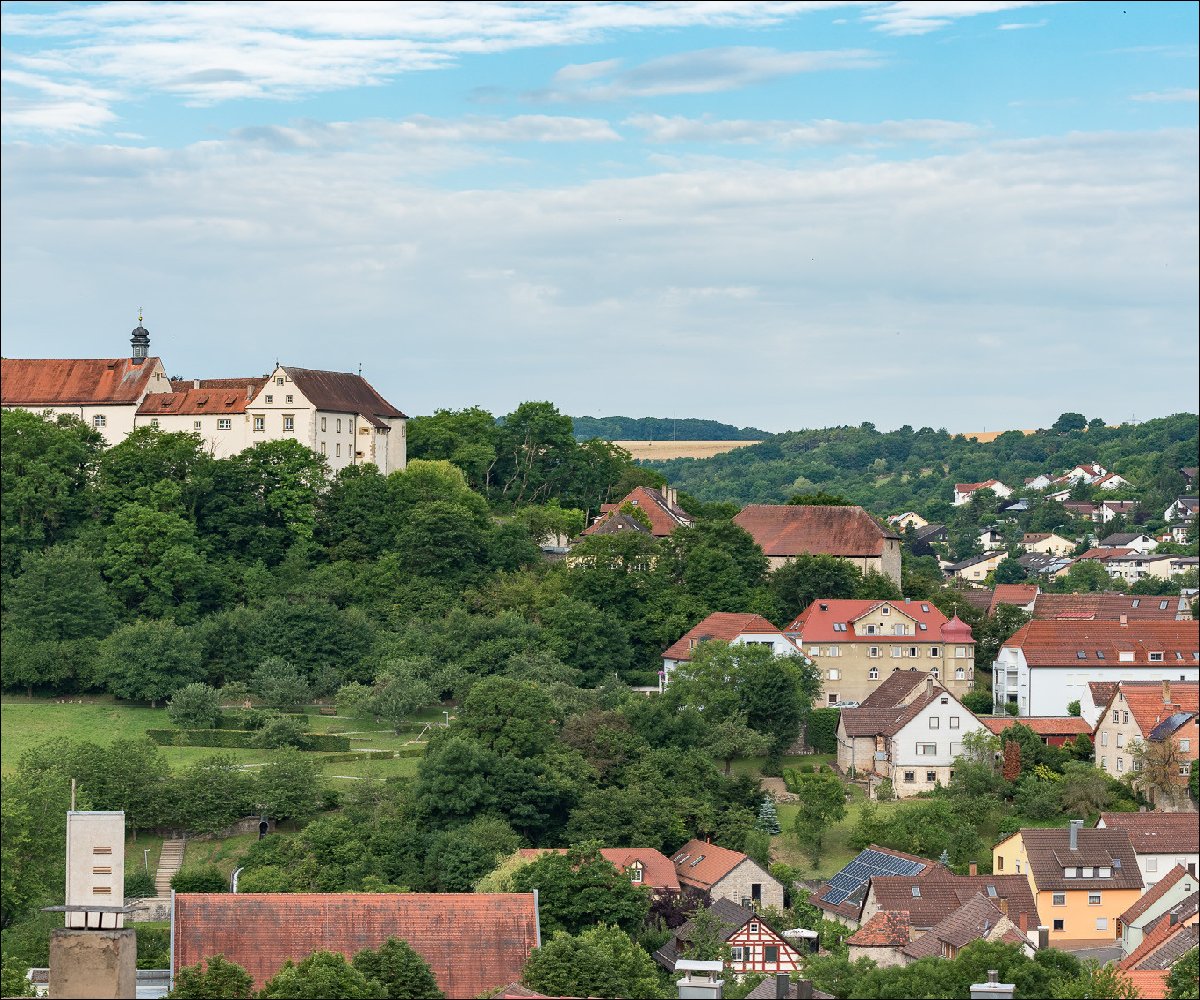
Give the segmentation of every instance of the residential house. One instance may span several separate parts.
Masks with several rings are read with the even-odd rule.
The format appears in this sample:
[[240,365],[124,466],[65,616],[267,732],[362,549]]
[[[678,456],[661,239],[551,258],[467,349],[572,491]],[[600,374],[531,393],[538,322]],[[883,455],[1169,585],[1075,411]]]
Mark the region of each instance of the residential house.
[[932,603],[912,600],[868,600],[836,599],[812,602],[783,632],[806,654],[817,659],[827,704],[862,702],[896,671],[904,667],[929,672],[959,698],[973,686],[975,641],[969,626],[956,617],[949,619]]
[[1027,488],[1035,490],[1043,490],[1047,488],[1052,484],[1052,478],[1044,473],[1024,480],[1024,484]]
[[878,911],[861,925],[845,942],[848,947],[848,958],[851,963],[866,957],[882,968],[906,965],[902,951],[912,941],[912,934],[908,910],[893,911]]
[[1095,488],[1111,491],[1123,488],[1132,488],[1132,484],[1118,474],[1114,473],[1108,473],[1092,481],[1091,485]]
[[172,391],[155,393],[145,397],[135,413],[135,426],[154,426],[168,433],[194,433],[202,438],[210,453],[218,459],[228,458],[250,447],[254,442],[250,431],[251,419],[247,409],[253,398],[267,381],[264,377],[244,379],[244,384],[215,387],[205,384],[215,382],[225,383],[239,380],[195,380],[184,385],[178,380],[171,380]]
[[1116,554],[1102,562],[1110,577],[1132,583],[1145,579],[1167,580],[1194,569],[1200,561],[1194,556],[1155,553],[1143,554],[1131,551],[1122,553],[1118,550],[1113,550]]
[[1045,494],[1045,499],[1061,503],[1065,503],[1070,501],[1072,492],[1070,488],[1055,490]]
[[1057,578],[1059,574],[1065,573],[1075,560],[1069,556],[1062,556],[1044,555],[1036,553],[1026,553],[1016,558],[1017,562],[1025,571],[1027,576]]
[[1022,497],[1015,500],[1009,500],[1001,503],[998,509],[998,515],[1005,523],[1014,523],[1018,520],[1014,515],[1025,513],[1032,509],[1033,504],[1028,497]]
[[993,592],[992,601],[988,609],[989,616],[995,615],[999,605],[1006,604],[1030,613],[1040,590],[1036,584],[997,584]]
[[1097,543],[1097,548],[1104,549],[1120,549],[1129,550],[1143,554],[1152,552],[1157,548],[1158,542],[1149,535],[1144,533],[1115,533],[1109,535]]
[[896,795],[902,798],[948,785],[954,774],[955,758],[961,754],[963,736],[983,729],[981,722],[928,673],[912,669],[893,673],[858,708],[844,709],[840,714],[838,730],[838,766],[845,773],[866,774],[869,784],[869,794],[873,796],[880,782],[890,780]]
[[1104,828],[1123,829],[1129,834],[1146,885],[1155,885],[1172,867],[1181,866],[1194,878],[1200,875],[1200,827],[1194,813],[1167,813],[1146,811],[1134,813],[1101,813],[1097,825]]
[[1196,522],[1194,517],[1183,521],[1177,521],[1166,526],[1164,533],[1159,537],[1159,541],[1171,542],[1177,544],[1187,544]]
[[536,893],[305,893],[173,894],[171,934],[171,968],[173,972],[220,955],[246,969],[258,990],[289,960],[299,962],[315,951],[334,951],[350,958],[361,949],[378,947],[390,937],[402,938],[429,965],[443,994],[452,997],[476,997],[519,980],[532,950],[541,945]]
[[1118,968],[1127,973],[1142,971],[1158,970],[1165,976],[1170,968],[1181,958],[1200,944],[1200,891],[1192,894],[1174,905],[1144,927],[1142,940],[1134,950],[1118,963]]
[[1196,485],[1199,471],[1197,467],[1185,467],[1180,469],[1180,472],[1183,476],[1185,480],[1185,487],[1189,490]]
[[1117,688],[1119,681],[1092,681],[1085,685],[1080,699],[1081,716],[1090,726],[1093,731],[1095,727]]
[[1127,595],[1107,592],[1064,594],[1039,592],[1034,602],[1033,613],[1035,619],[1071,621],[1132,621],[1155,620],[1163,621],[1192,620],[1191,608],[1188,599],[1177,595]]
[[1174,865],[1159,881],[1148,887],[1146,892],[1119,918],[1120,945],[1127,956],[1139,947],[1144,937],[1147,926],[1156,923],[1159,917],[1168,912],[1200,889],[1200,883],[1194,874],[1190,873],[1181,865]]
[[[1032,958],[1035,948],[1029,937],[1028,928],[1022,929],[998,903],[1004,903],[981,893],[977,893],[916,939],[901,949],[905,964],[929,957],[953,960],[966,945],[976,941],[1018,945],[1028,958]],[[1028,924],[1028,913],[1022,912],[1023,923]]]
[[1005,548],[1006,544],[1002,533],[997,526],[993,525],[982,530],[978,537],[979,543],[984,552],[989,552]]
[[1139,768],[1132,752],[1134,747],[1149,749],[1153,744],[1169,742],[1175,746],[1179,761],[1178,772],[1179,794],[1173,798],[1168,795],[1158,796],[1153,789],[1143,788],[1143,792],[1152,803],[1158,798],[1160,809],[1173,810],[1186,804],[1186,786],[1191,764],[1200,754],[1200,688],[1194,683],[1163,681],[1120,681],[1097,721],[1094,736],[1096,762],[1099,767],[1120,777]]
[[1200,500],[1196,497],[1179,497],[1164,510],[1163,519],[1168,522],[1194,520],[1200,512]]
[[1100,522],[1102,516],[1100,505],[1090,501],[1079,501],[1067,499],[1061,501],[1065,509],[1075,517],[1089,519],[1095,523]]
[[1025,552],[1052,555],[1067,555],[1074,550],[1076,543],[1069,539],[1054,533],[1024,533],[1020,545]]
[[[936,862],[913,855],[872,844],[863,850],[839,872],[810,895],[809,902],[820,910],[825,917],[856,929],[866,922],[862,917],[863,907],[872,879],[881,876],[906,875],[916,877],[927,877],[946,870]],[[903,907],[892,907],[897,911]]]
[[907,911],[913,940],[918,940],[976,896],[982,895],[989,900],[1025,935],[1036,930],[1039,922],[1037,905],[1026,877],[1014,873],[980,875],[973,864],[971,874],[959,876],[939,866],[925,876],[881,875],[873,876],[864,899],[860,917],[864,924],[881,912]]
[[1008,554],[1004,549],[971,557],[947,567],[947,572],[959,579],[969,582],[982,582],[989,574],[993,572],[1004,559],[1008,558]]
[[[634,885],[645,887],[655,896],[664,896],[680,892],[680,886],[674,866],[669,858],[653,848],[602,848],[599,853],[619,871],[625,872]],[[521,857],[534,860],[543,853],[567,854],[568,848],[533,848],[519,850]]]
[[1090,740],[1093,726],[1085,718],[1074,716],[1026,717],[1018,719],[1006,716],[981,717],[979,720],[984,727],[997,736],[1002,736],[1005,730],[1015,725],[1020,724],[1032,730],[1045,745],[1060,747],[1069,740],[1074,741],[1079,735],[1087,735]]
[[993,667],[993,688],[997,705],[1001,710],[1006,703],[1017,704],[1019,717],[1061,715],[1072,700],[1083,700],[1090,681],[1138,680],[1200,682],[1200,637],[1195,623],[1171,621],[1068,621],[1035,619],[1022,627],[1002,645]]
[[136,412],[148,395],[168,391],[170,383],[161,359],[149,355],[149,333],[140,324],[131,335],[131,353],[129,357],[96,359],[0,359],[0,406],[76,417],[100,433],[107,445],[112,446],[124,440],[134,430]]
[[1076,484],[1081,482],[1090,485],[1107,475],[1108,470],[1095,463],[1089,463],[1076,466],[1065,473],[1056,481],[1063,481]]
[[937,542],[946,542],[948,535],[946,525],[938,523],[931,523],[923,527],[916,529],[916,542],[930,545]]
[[1140,502],[1133,500],[1108,500],[1100,503],[1098,508],[1099,522],[1106,525],[1118,517],[1128,518],[1132,517],[1140,506]]
[[[717,936],[730,952],[725,966],[735,975],[790,973],[801,971],[802,955],[784,937],[767,923],[755,910],[736,904],[725,898],[716,898],[707,908],[707,912],[716,919]],[[670,973],[675,972],[676,965],[695,934],[695,917],[679,927],[672,938],[654,954],[655,960]]]
[[991,490],[997,497],[1006,498],[1012,495],[1013,490],[998,480],[990,479],[982,482],[954,484],[953,506],[958,506],[968,503],[973,495],[980,490]]
[[734,519],[734,523],[746,530],[767,556],[771,570],[775,569],[802,555],[829,554],[850,563],[863,573],[875,572],[889,577],[899,586],[901,535],[883,527],[860,506],[771,505],[753,504],[745,507]]
[[919,529],[927,526],[930,523],[918,513],[912,511],[908,511],[903,513],[889,516],[886,522],[901,533],[911,526],[915,529]]
[[1049,925],[1049,942],[1074,941],[1112,942],[1117,936],[1117,919],[1141,896],[1143,881],[1128,834],[1122,829],[1083,829],[1083,820],[1072,820],[1067,828],[1023,829],[1000,841],[993,849],[993,873],[1026,875],[1043,925]]
[[695,651],[702,643],[715,640],[732,645],[750,645],[769,646],[776,656],[797,655],[800,651],[786,634],[759,614],[718,612],[709,615],[668,648],[662,655],[663,668],[660,672],[660,689],[670,683],[672,673],[681,666],[690,662]]
[[692,527],[696,520],[677,504],[677,490],[667,487],[659,489],[639,485],[618,503],[602,505],[600,514],[582,534],[587,535],[607,532],[603,530],[610,520],[631,509],[643,514],[649,522],[649,531],[655,537],[667,537],[680,527]]
[[724,899],[741,906],[747,906],[757,909],[772,907],[783,909],[783,885],[745,854],[695,839],[682,846],[672,859],[679,882],[708,893],[712,900]]

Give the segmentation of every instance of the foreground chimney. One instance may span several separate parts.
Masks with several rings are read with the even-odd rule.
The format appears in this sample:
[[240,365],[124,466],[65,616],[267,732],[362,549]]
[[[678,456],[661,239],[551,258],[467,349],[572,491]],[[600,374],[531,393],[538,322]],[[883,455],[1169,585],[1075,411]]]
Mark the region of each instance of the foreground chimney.
[[978,876],[978,864],[975,862],[969,862],[969,876]]
[[1084,821],[1081,819],[1072,819],[1069,824],[1069,849],[1072,851],[1078,851],[1078,831],[1082,828]]
[[1038,925],[1037,930],[1037,944],[1039,950],[1043,950],[1049,947],[1049,929],[1044,925]]
[[675,971],[683,974],[683,978],[676,981],[679,1000],[722,1000],[723,994],[724,980],[719,977],[724,965],[721,961],[703,961],[682,959],[676,962]]
[[1120,616],[1120,622],[1119,622],[1121,626],[1127,626],[1128,622],[1128,615],[1123,612]]
[[1018,924],[1019,928],[1023,936],[1028,934],[1028,912],[1023,910],[1019,913]]
[[970,988],[970,994],[971,1000],[1013,1000],[1015,993],[1015,984],[998,983],[998,972],[994,970],[988,970],[988,982],[980,984],[973,984]]

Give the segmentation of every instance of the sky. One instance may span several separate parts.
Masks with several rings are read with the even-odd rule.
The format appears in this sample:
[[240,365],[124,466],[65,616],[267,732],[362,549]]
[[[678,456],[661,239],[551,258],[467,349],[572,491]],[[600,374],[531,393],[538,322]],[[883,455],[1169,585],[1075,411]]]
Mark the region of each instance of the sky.
[[1200,409],[1198,342],[1197,3],[856,2],[466,3],[217,3],[2,4],[1,334],[5,357],[110,357],[125,354],[139,310],[170,375],[192,378],[263,374],[275,364],[358,372],[410,416],[477,405],[503,415],[525,400],[551,400],[566,414],[702,417],[778,431],[864,422],[970,431],[1047,426],[1064,410],[1118,422]]

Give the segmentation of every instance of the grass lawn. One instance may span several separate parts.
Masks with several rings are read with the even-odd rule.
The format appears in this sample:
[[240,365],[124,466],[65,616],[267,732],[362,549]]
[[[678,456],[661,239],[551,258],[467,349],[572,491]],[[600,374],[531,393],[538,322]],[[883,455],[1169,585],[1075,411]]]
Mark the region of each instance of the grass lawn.
[[[847,803],[847,813],[844,819],[830,827],[826,836],[823,856],[820,864],[814,868],[800,847],[792,828],[798,809],[797,805],[784,803],[778,805],[778,816],[783,832],[772,838],[772,855],[775,860],[798,866],[805,878],[825,880],[837,872],[859,852],[848,843],[858,815],[858,807],[864,800],[864,792],[857,786],[850,786],[851,801]],[[876,804],[879,814],[883,815],[900,805],[898,801]]]
[[[782,769],[796,769],[805,765],[828,765],[836,762],[836,757],[832,755],[809,754],[811,755],[788,756],[782,757]],[[731,770],[734,775],[750,774],[756,777],[761,777],[765,756],[740,758],[733,761]]]
[[127,838],[125,846],[125,870],[127,875],[139,870],[146,870],[146,860],[148,856],[148,869],[152,877],[157,870],[160,855],[163,842],[163,837],[139,832],[135,838]]
[[187,868],[210,865],[216,865],[228,879],[239,865],[242,858],[251,845],[258,841],[258,833],[248,833],[217,840],[188,840],[185,849],[183,866]]

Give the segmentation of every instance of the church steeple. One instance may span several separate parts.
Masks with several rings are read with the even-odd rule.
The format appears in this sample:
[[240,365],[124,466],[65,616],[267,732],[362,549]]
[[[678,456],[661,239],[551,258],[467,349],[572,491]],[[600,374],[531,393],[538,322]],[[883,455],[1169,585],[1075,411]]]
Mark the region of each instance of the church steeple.
[[131,342],[132,348],[131,357],[134,364],[139,365],[148,357],[149,341],[149,333],[142,324],[143,317],[141,307],[139,307],[138,326],[132,331]]

